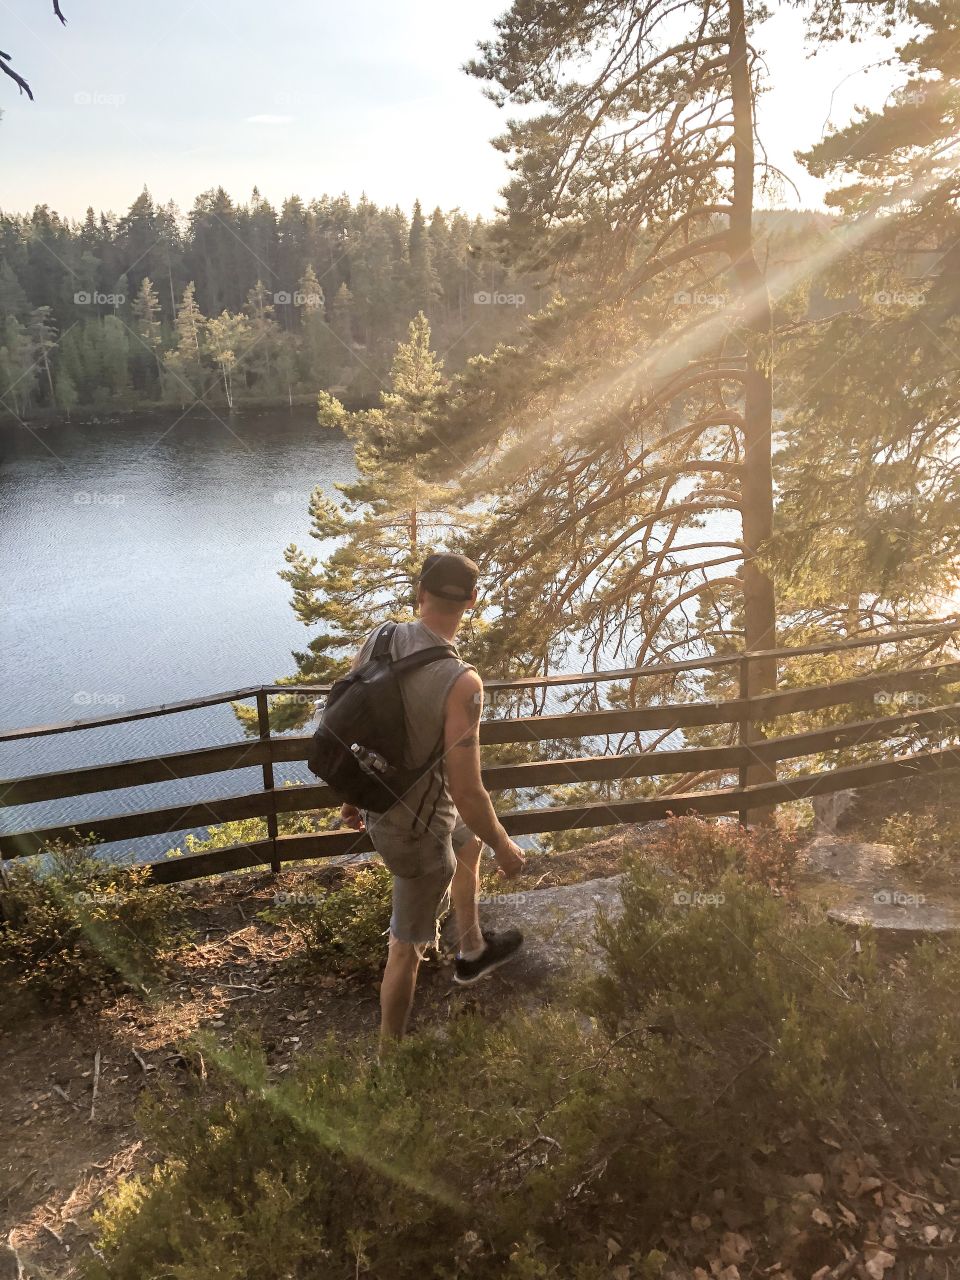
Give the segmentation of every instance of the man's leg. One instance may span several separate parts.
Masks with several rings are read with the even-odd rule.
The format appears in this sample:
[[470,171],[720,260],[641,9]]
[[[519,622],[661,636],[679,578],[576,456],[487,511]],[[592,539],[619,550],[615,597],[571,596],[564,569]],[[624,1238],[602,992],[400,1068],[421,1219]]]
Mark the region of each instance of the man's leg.
[[483,950],[485,943],[480,929],[478,916],[479,864],[483,843],[475,836],[471,835],[469,840],[455,848],[457,862],[451,889],[451,894],[456,927],[458,951],[469,956],[479,955]]
[[400,941],[390,934],[388,956],[380,991],[381,1019],[381,1043],[400,1039],[404,1035],[412,1006],[419,967],[424,948],[422,944],[410,943]]
[[453,834],[452,840],[457,861],[451,891],[457,933],[458,953],[455,965],[454,981],[462,985],[469,985],[491,972],[511,958],[522,944],[523,938],[519,930],[513,928],[500,932],[488,931],[485,936],[478,925],[479,860],[483,845],[460,820]]

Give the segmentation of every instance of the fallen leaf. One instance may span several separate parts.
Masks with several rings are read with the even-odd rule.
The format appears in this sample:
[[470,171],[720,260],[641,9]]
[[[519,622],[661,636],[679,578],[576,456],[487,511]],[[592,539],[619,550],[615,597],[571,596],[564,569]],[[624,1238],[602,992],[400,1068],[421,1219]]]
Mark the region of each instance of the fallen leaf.
[[818,1195],[822,1193],[824,1182],[823,1175],[818,1173],[810,1173],[803,1175],[802,1180],[811,1191]]
[[871,1280],[882,1280],[885,1272],[896,1263],[895,1255],[879,1248],[865,1263],[865,1268]]
[[837,1201],[837,1206],[844,1221],[849,1225],[854,1226],[858,1224],[858,1220],[855,1214],[850,1210],[841,1202]]
[[739,1264],[752,1247],[750,1241],[740,1233],[730,1231],[724,1234],[719,1250],[720,1257],[723,1262],[729,1264]]
[[608,1255],[608,1260],[613,1257],[621,1251],[622,1247],[616,1239],[611,1237],[607,1239],[606,1244]]
[[630,1280],[631,1270],[629,1265],[624,1264],[613,1268],[611,1275],[614,1280]]
[[702,1232],[707,1230],[711,1224],[711,1220],[707,1215],[700,1213],[696,1213],[691,1216],[690,1223],[691,1228],[697,1232]]
[[937,1227],[933,1225],[928,1225],[923,1228],[923,1236],[926,1243],[932,1243],[940,1233]]
[[850,1196],[855,1196],[859,1194],[860,1184],[861,1180],[859,1172],[855,1169],[849,1169],[844,1175],[842,1181],[843,1191]]
[[874,1177],[867,1177],[860,1180],[856,1193],[858,1195],[863,1195],[876,1190],[882,1186],[881,1179]]
[[815,1208],[812,1212],[812,1218],[814,1222],[825,1227],[832,1228],[833,1224],[832,1220],[829,1214],[820,1208]]

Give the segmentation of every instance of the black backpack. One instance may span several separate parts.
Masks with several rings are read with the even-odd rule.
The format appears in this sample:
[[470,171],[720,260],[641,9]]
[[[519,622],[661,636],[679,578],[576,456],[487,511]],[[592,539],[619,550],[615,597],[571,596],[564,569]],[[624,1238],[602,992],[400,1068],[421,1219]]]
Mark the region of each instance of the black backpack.
[[397,623],[386,623],[379,632],[369,660],[332,684],[319,725],[313,735],[307,760],[309,769],[330,787],[341,801],[377,813],[385,812],[406,795],[422,775],[442,756],[442,737],[428,759],[419,768],[405,768],[407,740],[406,723],[399,679],[404,673],[445,658],[458,656],[453,646],[432,646],[396,660],[389,653]]

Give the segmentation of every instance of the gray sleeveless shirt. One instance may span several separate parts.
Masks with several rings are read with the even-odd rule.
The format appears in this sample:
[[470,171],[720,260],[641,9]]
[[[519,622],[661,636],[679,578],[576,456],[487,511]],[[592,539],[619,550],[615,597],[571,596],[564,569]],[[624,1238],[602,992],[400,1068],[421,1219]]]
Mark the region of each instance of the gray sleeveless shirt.
[[[406,722],[407,740],[406,767],[415,768],[423,764],[443,742],[446,700],[451,688],[462,673],[475,668],[456,657],[448,657],[416,669],[399,677]],[[403,799],[392,807],[378,822],[421,833],[429,830],[443,837],[452,832],[457,820],[457,814],[447,786],[443,757],[423,775]],[[391,644],[391,656],[398,659],[422,649],[451,644],[419,620],[397,625]],[[379,630],[379,626],[365,641],[358,654],[358,665],[370,659]]]

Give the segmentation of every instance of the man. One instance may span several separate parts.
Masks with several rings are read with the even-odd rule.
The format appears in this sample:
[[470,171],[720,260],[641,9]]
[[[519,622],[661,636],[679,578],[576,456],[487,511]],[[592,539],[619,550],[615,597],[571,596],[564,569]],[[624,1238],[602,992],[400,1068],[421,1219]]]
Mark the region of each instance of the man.
[[[461,985],[474,982],[508,960],[522,944],[522,935],[514,929],[499,933],[481,933],[478,917],[479,860],[483,842],[491,846],[502,876],[513,877],[523,868],[523,853],[501,826],[481,779],[479,733],[483,693],[482,681],[474,668],[453,655],[409,671],[400,678],[408,740],[408,767],[419,768],[442,746],[439,757],[404,797],[383,813],[362,813],[348,804],[341,811],[344,822],[355,830],[367,829],[377,852],[393,875],[393,899],[388,957],[381,987],[381,1039],[388,1042],[404,1035],[411,1008],[420,963],[427,946],[437,944],[440,919],[452,901],[459,945],[454,978]],[[478,569],[474,562],[460,555],[442,554],[428,556],[417,580],[417,621],[396,626],[390,654],[396,659],[425,648],[452,644],[465,612],[476,604]],[[359,651],[355,667],[369,659],[377,636],[374,631]]]

